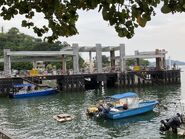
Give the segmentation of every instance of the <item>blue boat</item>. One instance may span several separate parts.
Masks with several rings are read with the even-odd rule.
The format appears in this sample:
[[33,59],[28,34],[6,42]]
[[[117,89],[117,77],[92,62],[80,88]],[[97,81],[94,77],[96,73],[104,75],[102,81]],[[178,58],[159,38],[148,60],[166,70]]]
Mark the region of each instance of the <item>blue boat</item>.
[[90,115],[94,115],[94,116],[98,117],[102,116],[110,119],[119,119],[137,115],[145,113],[151,111],[155,108],[158,103],[159,102],[155,100],[145,101],[139,102],[139,99],[137,94],[132,92],[128,92],[126,93],[122,93],[107,97],[94,106],[92,106],[87,109],[87,113]]
[[9,97],[12,98],[27,98],[31,97],[44,96],[56,93],[58,91],[54,88],[44,87],[40,87],[36,86],[33,84],[15,84],[17,85],[13,85],[13,90],[14,91],[10,92]]

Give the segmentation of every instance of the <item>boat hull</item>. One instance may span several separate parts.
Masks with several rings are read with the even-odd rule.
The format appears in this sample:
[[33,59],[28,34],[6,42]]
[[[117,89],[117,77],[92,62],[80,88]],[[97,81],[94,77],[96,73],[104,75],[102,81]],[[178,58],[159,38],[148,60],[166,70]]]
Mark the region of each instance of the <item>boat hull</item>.
[[142,102],[138,104],[140,105],[136,108],[134,108],[130,109],[117,112],[111,112],[111,111],[105,114],[106,117],[110,119],[119,119],[128,117],[137,115],[145,113],[153,110],[158,103],[158,101],[149,101],[145,102]]
[[44,96],[56,93],[57,92],[56,89],[51,88],[47,88],[49,89],[37,90],[29,92],[27,92],[19,94],[9,94],[9,97],[12,98],[27,98],[31,97]]

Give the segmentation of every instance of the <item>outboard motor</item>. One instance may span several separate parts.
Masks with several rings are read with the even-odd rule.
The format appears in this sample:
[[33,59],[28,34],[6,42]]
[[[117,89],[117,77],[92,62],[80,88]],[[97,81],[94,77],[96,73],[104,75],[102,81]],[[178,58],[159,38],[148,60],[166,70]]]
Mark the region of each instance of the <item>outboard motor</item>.
[[110,106],[105,103],[103,104],[102,104],[98,107],[98,111],[96,115],[96,117],[99,117],[106,116],[104,115],[110,111]]
[[172,132],[177,134],[177,128],[179,128],[182,123],[184,123],[183,119],[184,121],[184,115],[182,115],[178,113],[177,114],[177,115],[165,120],[161,120],[161,124],[160,129],[161,132],[167,131],[171,129],[172,129]]

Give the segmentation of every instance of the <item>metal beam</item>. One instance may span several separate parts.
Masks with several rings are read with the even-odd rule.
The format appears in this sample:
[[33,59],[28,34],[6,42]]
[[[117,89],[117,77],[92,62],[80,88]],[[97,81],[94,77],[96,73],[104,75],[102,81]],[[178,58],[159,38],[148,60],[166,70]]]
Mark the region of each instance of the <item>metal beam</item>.
[[[96,52],[96,46],[82,46],[80,47],[79,48],[79,52]],[[102,46],[102,52],[108,52],[112,50],[116,51],[120,49],[119,46]],[[60,50],[64,51],[70,51],[73,49],[71,47],[67,47]]]
[[[146,51],[144,52],[138,52],[140,56],[141,55],[156,55],[156,52],[157,51]],[[159,51],[157,54],[166,54],[168,52],[166,51]]]
[[157,54],[159,55],[130,55],[124,56],[124,59],[128,59],[141,58],[145,59],[156,58],[162,58],[166,57],[162,54]]
[[[27,58],[29,57],[19,58],[15,57],[11,59],[11,62],[31,62],[38,61],[53,62],[61,62],[61,58],[57,57],[53,58],[55,57],[35,57]],[[3,63],[4,62],[4,58],[1,58],[0,61],[0,63]]]
[[69,55],[73,55],[73,52],[71,51],[11,51],[6,54],[9,56],[54,56]]
[[[139,58],[146,59],[159,58],[165,58],[165,56],[161,55],[151,55],[153,56],[145,55],[136,55],[138,56],[132,55],[128,55],[123,57],[125,59],[134,59]],[[121,56],[116,56],[115,59],[119,59],[120,57]]]

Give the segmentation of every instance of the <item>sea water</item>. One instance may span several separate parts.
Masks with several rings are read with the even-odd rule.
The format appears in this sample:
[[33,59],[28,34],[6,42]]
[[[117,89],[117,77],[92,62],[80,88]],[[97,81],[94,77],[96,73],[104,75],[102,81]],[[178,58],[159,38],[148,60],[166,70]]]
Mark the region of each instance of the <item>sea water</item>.
[[[181,84],[175,85],[155,85],[147,87],[134,88],[122,89],[110,89],[102,88],[98,90],[90,90],[82,92],[63,92],[56,94],[48,96],[42,97],[38,97],[26,99],[18,99],[0,98],[0,127],[10,134],[15,138],[20,139],[70,139],[74,138],[81,139],[107,139],[111,138],[124,139],[157,139],[162,138],[171,139],[184,138],[170,133],[162,134],[159,131],[160,124],[160,120],[164,119],[169,118],[174,115],[178,112],[184,112],[183,108],[185,105],[185,72],[181,72]],[[91,118],[86,115],[86,110],[88,106],[94,104],[105,96],[115,94],[119,92],[126,92],[128,91],[132,91],[137,93],[142,100],[158,100],[160,103],[160,108],[155,109],[155,111],[140,115],[128,118],[117,120],[101,119],[95,119]],[[63,123],[60,123],[53,119],[53,115],[61,114],[62,113],[67,113],[75,115],[75,119],[71,121]],[[182,67],[182,71],[184,71],[185,67]]]

